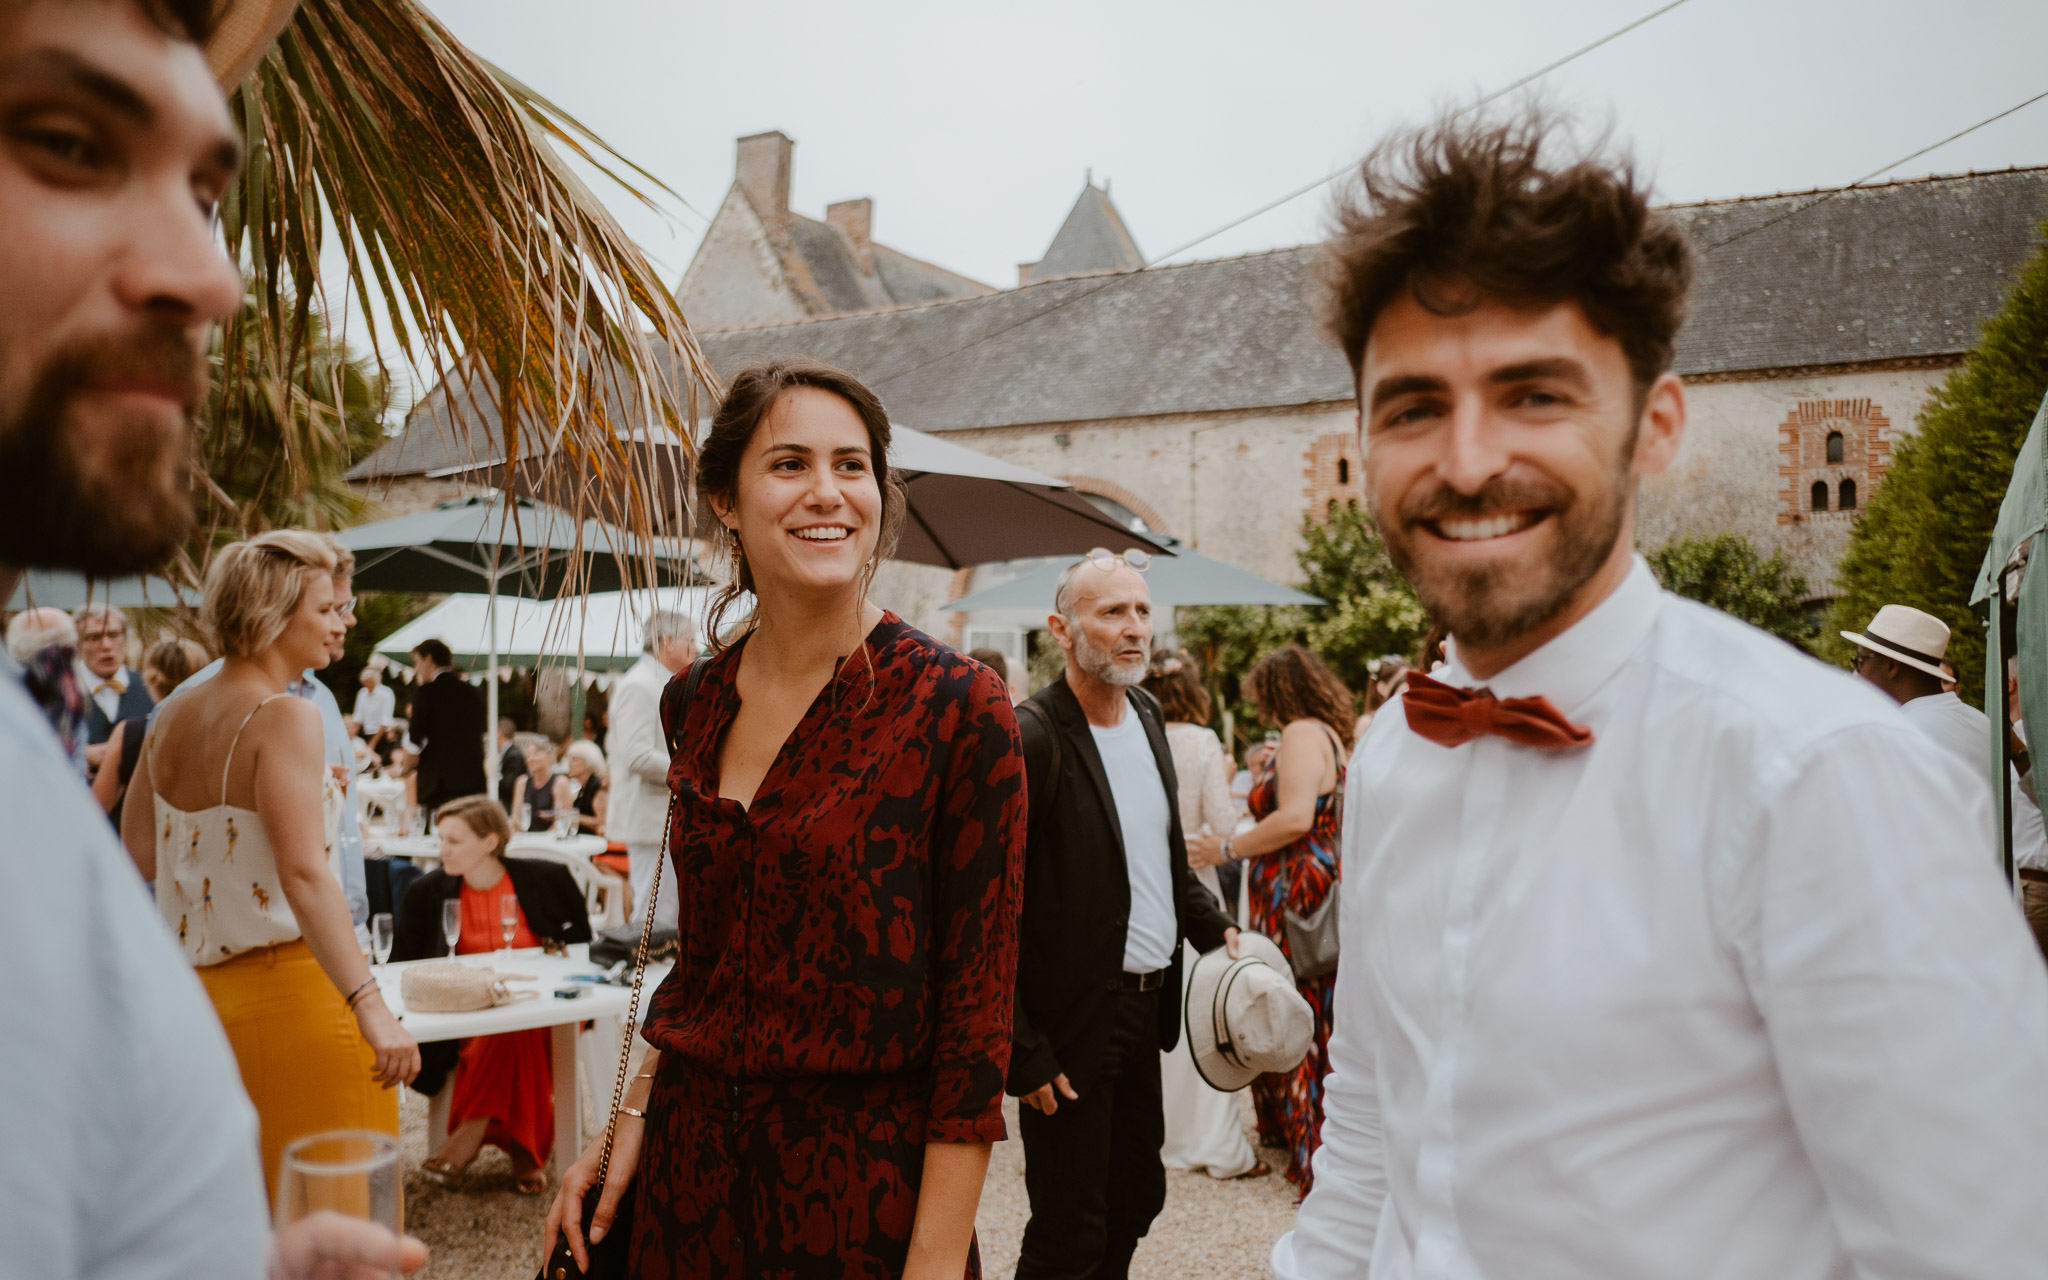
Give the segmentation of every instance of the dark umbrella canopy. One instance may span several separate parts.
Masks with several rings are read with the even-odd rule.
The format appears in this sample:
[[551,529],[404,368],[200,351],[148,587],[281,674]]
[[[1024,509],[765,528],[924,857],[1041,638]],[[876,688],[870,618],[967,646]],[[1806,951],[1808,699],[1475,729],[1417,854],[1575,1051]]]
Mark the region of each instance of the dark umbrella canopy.
[[198,592],[179,588],[159,577],[134,577],[95,581],[77,573],[31,569],[23,575],[6,607],[11,612],[33,607],[51,607],[71,611],[92,603],[121,608],[152,608],[197,607],[200,601]]
[[[1145,576],[1155,609],[1199,605],[1319,605],[1322,599],[1269,581],[1218,560],[1183,549],[1170,558],[1155,558]],[[1050,612],[1056,583],[1070,561],[1060,560],[1037,567],[1013,579],[972,594],[945,606],[950,611],[1029,609]]]
[[[1156,555],[1173,552],[1100,511],[1064,482],[924,432],[892,424],[891,468],[904,485],[908,509],[893,559],[953,569],[1000,561],[1082,553],[1097,546],[1116,551],[1140,549]],[[627,457],[645,492],[664,495],[679,512],[686,505],[690,463],[674,441],[641,435],[627,443]],[[573,493],[596,483],[581,468],[538,458],[514,466],[512,484],[516,491],[562,505],[573,505]],[[472,469],[479,480],[503,484],[505,465],[495,461]],[[695,534],[708,538],[717,528],[711,512],[695,512]]]
[[529,501],[494,496],[457,499],[425,511],[344,530],[335,537],[356,555],[355,585],[361,589],[429,593],[490,593],[549,600],[572,588],[581,591],[615,591],[649,584],[676,585],[683,581],[689,570],[688,557],[657,547],[597,520],[578,520],[560,509]]

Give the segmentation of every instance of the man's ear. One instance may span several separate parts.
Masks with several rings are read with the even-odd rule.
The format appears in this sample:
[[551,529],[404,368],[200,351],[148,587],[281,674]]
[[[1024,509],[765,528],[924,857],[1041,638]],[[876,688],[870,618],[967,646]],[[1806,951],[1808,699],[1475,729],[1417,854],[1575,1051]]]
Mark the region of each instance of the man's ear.
[[1683,441],[1687,415],[1683,385],[1675,374],[1666,371],[1653,382],[1644,397],[1643,408],[1639,418],[1634,469],[1637,475],[1653,475],[1664,471],[1675,460]]
[[1061,615],[1056,613],[1048,616],[1047,621],[1048,628],[1057,644],[1063,649],[1069,644],[1069,636],[1066,619]]

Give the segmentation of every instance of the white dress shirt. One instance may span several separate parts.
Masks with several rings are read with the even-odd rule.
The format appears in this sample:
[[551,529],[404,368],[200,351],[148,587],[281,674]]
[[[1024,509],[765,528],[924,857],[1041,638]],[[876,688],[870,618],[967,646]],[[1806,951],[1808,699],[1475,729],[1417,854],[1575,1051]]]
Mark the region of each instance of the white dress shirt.
[[622,843],[658,846],[663,839],[669,792],[667,781],[670,755],[660,719],[660,699],[673,674],[651,655],[643,654],[612,687],[609,704],[608,763],[611,792],[606,815],[607,837]]
[[353,713],[361,733],[367,737],[377,733],[390,723],[395,713],[395,693],[390,686],[381,683],[374,688],[363,686],[359,688],[354,702]]
[[79,689],[92,700],[111,723],[119,720],[119,704],[129,685],[137,676],[124,665],[104,679],[91,671],[81,658],[73,658],[73,673]]
[[[1542,695],[1597,736],[1589,748],[1550,753],[1486,736],[1450,750],[1416,736],[1396,708],[1374,718],[1346,781],[1341,954],[1315,1189],[1271,1257],[1276,1277],[1546,1280],[1848,1280],[1852,1277],[2004,1278],[2048,1273],[2048,976],[1996,867],[1986,782],[1918,733],[1882,693],[1722,614],[1662,592],[1640,559],[1623,586],[1568,632],[1483,684],[1502,697]],[[1437,678],[1477,686],[1454,658]]]
[[0,800],[11,817],[8,837],[0,843],[0,897],[16,907],[0,937],[0,1143],[0,1276],[60,1280],[257,1280],[264,1275],[268,1228],[254,1111],[247,1100],[226,1036],[198,979],[160,923],[132,863],[19,683],[20,668],[0,649]]
[[1919,730],[1974,769],[1980,777],[1989,778],[1991,773],[1991,726],[1984,712],[1964,702],[1954,692],[1944,692],[1909,700],[1901,705],[1902,714]]
[[1148,973],[1169,967],[1180,936],[1171,879],[1169,835],[1172,815],[1163,779],[1148,736],[1136,710],[1126,704],[1122,721],[1112,729],[1089,725],[1110,789],[1122,837],[1130,890],[1130,903],[1123,968],[1127,973]]

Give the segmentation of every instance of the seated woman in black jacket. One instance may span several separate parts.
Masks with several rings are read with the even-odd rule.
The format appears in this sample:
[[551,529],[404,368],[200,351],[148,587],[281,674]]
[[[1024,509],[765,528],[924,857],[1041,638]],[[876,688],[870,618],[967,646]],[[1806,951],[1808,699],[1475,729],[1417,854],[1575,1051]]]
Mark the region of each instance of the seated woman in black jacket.
[[[406,891],[394,940],[392,960],[424,959],[449,953],[443,925],[444,907],[453,903],[460,928],[453,950],[458,954],[486,953],[503,948],[589,941],[591,936],[584,898],[568,868],[552,861],[503,857],[512,832],[504,810],[491,797],[480,795],[453,800],[436,811],[433,822],[441,844],[441,867],[418,878]],[[423,1067],[414,1087],[437,1094],[451,1067],[457,1066],[449,1112],[449,1139],[422,1165],[430,1180],[453,1186],[483,1145],[499,1146],[512,1158],[517,1190],[535,1195],[547,1189],[545,1166],[553,1145],[553,1084],[549,1032],[546,1028],[423,1045]]]

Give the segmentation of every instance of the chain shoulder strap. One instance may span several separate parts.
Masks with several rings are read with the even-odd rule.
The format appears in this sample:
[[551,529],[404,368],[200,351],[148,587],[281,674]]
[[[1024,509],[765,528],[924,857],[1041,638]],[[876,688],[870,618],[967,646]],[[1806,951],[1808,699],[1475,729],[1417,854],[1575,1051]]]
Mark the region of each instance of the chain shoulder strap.
[[[595,1185],[600,1189],[606,1185],[616,1132],[617,1121],[627,1081],[633,1040],[638,1032],[638,1015],[651,936],[663,873],[669,860],[677,789],[670,784],[659,859],[649,889],[645,916],[635,958],[633,988],[622,1036],[620,1055]],[[676,720],[679,727],[687,713],[710,660],[707,652],[695,660],[686,678]],[[670,741],[672,756],[676,746],[675,741]]]

